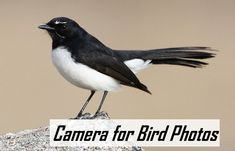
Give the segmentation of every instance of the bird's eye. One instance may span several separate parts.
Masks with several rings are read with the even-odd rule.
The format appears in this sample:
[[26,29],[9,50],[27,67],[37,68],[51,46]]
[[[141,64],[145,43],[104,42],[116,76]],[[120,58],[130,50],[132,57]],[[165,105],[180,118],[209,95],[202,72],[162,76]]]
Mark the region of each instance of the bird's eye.
[[60,29],[64,30],[68,27],[64,24],[59,24],[56,26]]
[[62,29],[66,29],[66,25],[62,25]]

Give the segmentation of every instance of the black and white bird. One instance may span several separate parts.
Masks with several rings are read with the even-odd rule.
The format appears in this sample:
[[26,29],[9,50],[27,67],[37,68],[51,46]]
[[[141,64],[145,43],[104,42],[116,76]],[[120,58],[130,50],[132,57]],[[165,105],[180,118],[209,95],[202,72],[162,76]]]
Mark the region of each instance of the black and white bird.
[[65,17],[58,17],[52,19],[47,23],[39,26],[39,28],[47,31],[52,39],[52,61],[59,72],[64,78],[74,85],[92,91],[82,108],[78,114],[78,117],[81,116],[85,108],[96,91],[100,91],[104,92],[99,106],[96,113],[100,112],[103,103],[109,91],[114,91],[120,88],[121,85],[124,85],[136,88],[151,94],[147,87],[134,75],[139,71],[148,67],[152,64],[165,64],[178,65],[199,68],[208,64],[198,60],[203,59],[210,58],[215,56],[209,47],[183,47],[169,48],[146,50],[147,51],[139,50],[123,50],[121,51],[112,49],[108,47],[86,31],[73,20]]

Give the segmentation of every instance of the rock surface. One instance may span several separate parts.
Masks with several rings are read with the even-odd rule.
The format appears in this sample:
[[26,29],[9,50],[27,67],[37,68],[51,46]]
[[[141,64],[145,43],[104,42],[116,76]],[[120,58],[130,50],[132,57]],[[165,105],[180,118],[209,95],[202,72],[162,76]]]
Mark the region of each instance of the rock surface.
[[[16,133],[9,133],[0,137],[0,150],[3,151],[143,151],[143,149],[139,147],[51,147],[49,144],[49,128],[47,125],[46,127],[42,127],[37,129],[29,129]],[[77,119],[110,119],[110,118],[107,113],[103,112],[100,113],[94,117],[94,116],[88,113],[86,113]]]

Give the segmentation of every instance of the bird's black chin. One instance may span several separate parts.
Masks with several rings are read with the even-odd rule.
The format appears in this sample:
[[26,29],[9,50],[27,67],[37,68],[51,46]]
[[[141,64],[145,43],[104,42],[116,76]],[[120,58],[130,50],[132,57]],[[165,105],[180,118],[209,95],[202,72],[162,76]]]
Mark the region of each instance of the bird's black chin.
[[55,31],[55,28],[48,26],[50,25],[44,24],[37,27],[40,29],[41,29],[49,31]]
[[60,38],[65,39],[65,36],[62,35],[57,32],[54,33]]

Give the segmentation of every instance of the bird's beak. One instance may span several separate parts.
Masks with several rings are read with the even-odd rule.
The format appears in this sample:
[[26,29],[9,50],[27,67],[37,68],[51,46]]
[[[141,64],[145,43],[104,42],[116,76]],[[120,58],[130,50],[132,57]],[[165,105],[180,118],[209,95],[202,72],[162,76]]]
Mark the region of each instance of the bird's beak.
[[44,24],[39,26],[38,27],[38,28],[50,31],[53,30],[55,30],[55,28],[48,26],[50,25]]

